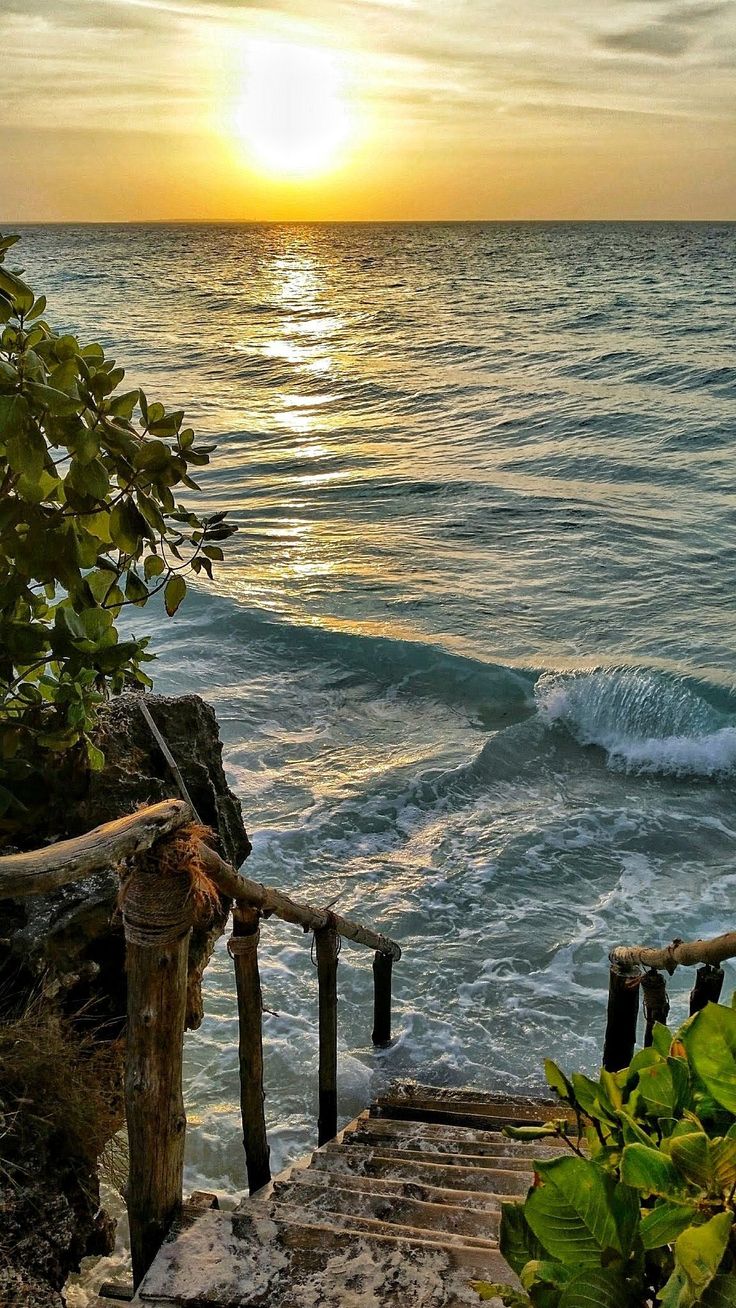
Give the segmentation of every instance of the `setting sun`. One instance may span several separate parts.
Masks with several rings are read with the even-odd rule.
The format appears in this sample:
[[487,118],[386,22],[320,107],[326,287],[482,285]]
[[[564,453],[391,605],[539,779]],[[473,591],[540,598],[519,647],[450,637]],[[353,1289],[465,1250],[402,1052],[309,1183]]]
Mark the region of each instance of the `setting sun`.
[[235,129],[253,162],[260,170],[278,177],[310,177],[326,172],[337,163],[350,134],[351,125],[340,68],[334,53],[320,48],[268,41],[250,41],[246,47],[242,95],[235,107]]

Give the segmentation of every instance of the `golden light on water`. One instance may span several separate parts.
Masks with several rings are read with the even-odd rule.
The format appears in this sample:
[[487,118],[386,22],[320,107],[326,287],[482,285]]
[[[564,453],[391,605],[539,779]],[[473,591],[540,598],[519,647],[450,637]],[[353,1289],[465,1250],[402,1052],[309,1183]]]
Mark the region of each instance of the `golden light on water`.
[[337,54],[325,48],[253,38],[244,45],[242,88],[234,108],[235,131],[252,165],[265,174],[280,178],[307,178],[320,176],[338,165],[352,134],[352,123],[342,68]]

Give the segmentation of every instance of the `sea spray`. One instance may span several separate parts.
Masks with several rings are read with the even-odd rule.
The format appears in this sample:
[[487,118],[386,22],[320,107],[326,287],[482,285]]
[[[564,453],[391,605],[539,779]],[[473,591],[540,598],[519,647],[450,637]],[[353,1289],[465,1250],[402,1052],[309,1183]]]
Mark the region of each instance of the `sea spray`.
[[615,668],[566,674],[550,673],[541,676],[534,691],[540,716],[550,726],[561,722],[582,746],[598,746],[605,751],[610,769],[636,773],[709,778],[729,775],[736,767],[736,728],[727,717],[680,680],[653,671],[631,668]]

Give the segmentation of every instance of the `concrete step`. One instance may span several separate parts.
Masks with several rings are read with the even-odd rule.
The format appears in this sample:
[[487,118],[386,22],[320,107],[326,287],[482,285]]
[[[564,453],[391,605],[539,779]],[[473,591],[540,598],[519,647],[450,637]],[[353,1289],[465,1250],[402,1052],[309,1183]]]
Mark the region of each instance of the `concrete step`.
[[[519,1153],[511,1147],[507,1149],[499,1145],[495,1153],[460,1153],[434,1149],[428,1150],[412,1147],[410,1142],[406,1147],[400,1139],[378,1142],[360,1137],[356,1134],[345,1139],[342,1144],[330,1143],[323,1147],[325,1153],[336,1153],[381,1158],[427,1162],[444,1167],[487,1167],[526,1172],[531,1178],[534,1158],[544,1156],[538,1151],[526,1151]],[[559,1147],[548,1156],[561,1153]]]
[[425,1202],[460,1206],[469,1211],[499,1212],[501,1204],[508,1196],[485,1191],[475,1191],[446,1187],[413,1180],[400,1179],[387,1175],[370,1176],[348,1171],[336,1173],[332,1170],[311,1167],[296,1169],[289,1176],[288,1183],[292,1185],[321,1186],[328,1188],[338,1186],[343,1189],[366,1191],[376,1194],[390,1195],[395,1194]]
[[331,1153],[323,1151],[316,1153],[307,1171],[326,1170],[337,1176],[346,1173],[358,1173],[365,1176],[385,1176],[400,1180],[423,1182],[446,1189],[458,1189],[489,1192],[500,1195],[524,1196],[529,1188],[532,1178],[531,1172],[495,1167],[447,1166],[443,1163],[401,1158],[398,1154],[378,1156],[371,1150],[362,1150],[357,1147],[353,1150],[345,1149]]
[[446,1228],[419,1226],[401,1220],[397,1208],[390,1203],[382,1217],[361,1215],[352,1209],[340,1209],[331,1205],[336,1190],[322,1192],[326,1203],[319,1207],[301,1202],[303,1194],[300,1189],[285,1193],[277,1199],[265,1201],[262,1206],[263,1213],[272,1220],[289,1223],[305,1228],[312,1227],[322,1230],[340,1231],[357,1235],[370,1234],[392,1236],[414,1242],[430,1243],[441,1248],[459,1248],[498,1249],[498,1238],[493,1236],[484,1237],[474,1234],[451,1232]]
[[433,1230],[493,1241],[497,1241],[500,1219],[500,1207],[481,1209],[471,1209],[457,1203],[438,1203],[410,1197],[398,1186],[387,1193],[385,1189],[348,1188],[340,1184],[324,1184],[325,1176],[317,1183],[308,1183],[307,1177],[299,1185],[292,1185],[288,1181],[275,1183],[273,1190],[274,1199],[287,1204],[300,1204],[306,1209],[372,1218],[426,1230]]

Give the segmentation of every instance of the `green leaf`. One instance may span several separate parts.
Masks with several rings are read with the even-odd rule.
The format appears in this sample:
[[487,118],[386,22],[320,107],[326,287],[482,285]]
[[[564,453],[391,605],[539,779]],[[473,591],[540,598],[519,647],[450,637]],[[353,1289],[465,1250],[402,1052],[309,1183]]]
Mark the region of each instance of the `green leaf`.
[[682,1036],[689,1060],[696,1074],[712,1097],[732,1114],[736,1115],[736,1011],[710,1002],[694,1019]]
[[88,739],[86,743],[87,760],[92,771],[101,771],[104,767],[105,761],[105,757],[102,751],[98,748]]
[[559,1308],[639,1308],[642,1302],[641,1296],[628,1286],[620,1269],[610,1267],[601,1270],[588,1268],[575,1274],[563,1290],[559,1303]]
[[732,1272],[727,1274],[719,1274],[713,1279],[701,1298],[699,1308],[736,1308],[736,1275]]
[[677,1238],[693,1221],[697,1212],[695,1206],[661,1200],[642,1217],[639,1229],[644,1249],[649,1250],[672,1244]]
[[151,554],[147,556],[144,561],[144,575],[146,580],[150,580],[162,574],[165,570],[165,565],[163,560],[160,556]]
[[6,446],[8,463],[13,471],[37,480],[43,472],[47,451],[46,442],[38,429],[32,424],[27,424],[24,428],[9,435],[6,439]]
[[675,1164],[689,1182],[705,1191],[709,1190],[713,1182],[713,1166],[711,1161],[709,1141],[704,1132],[694,1131],[673,1137],[670,1144],[670,1156]]
[[672,1275],[658,1296],[664,1308],[693,1308],[717,1274],[727,1246],[734,1214],[728,1212],[716,1214],[710,1221],[701,1225],[688,1227],[675,1241],[675,1266]]
[[125,593],[126,599],[130,600],[134,605],[144,606],[150,596],[146,586],[133,571],[128,573],[125,586]]
[[667,1197],[675,1197],[686,1189],[684,1182],[677,1168],[670,1158],[655,1148],[636,1143],[626,1145],[623,1151],[621,1163],[621,1179],[628,1185],[642,1192],[645,1196],[656,1195]]
[[541,1259],[544,1254],[543,1247],[530,1228],[525,1215],[524,1205],[518,1202],[502,1203],[499,1243],[501,1253],[518,1276],[529,1261]]
[[560,1133],[560,1125],[555,1122],[548,1122],[537,1126],[503,1126],[503,1134],[510,1138],[525,1141],[534,1141],[549,1137],[558,1137]]
[[178,574],[171,577],[164,588],[164,599],[166,612],[170,617],[175,614],[186,594],[187,587],[184,578]]
[[604,1173],[595,1163],[576,1157],[564,1157],[544,1162],[534,1162],[543,1184],[531,1191],[525,1204],[525,1216],[531,1229],[550,1256],[569,1265],[599,1266],[603,1252],[612,1250],[626,1258],[630,1250],[639,1213],[637,1195],[626,1185],[617,1184],[614,1177]]
[[32,321],[40,317],[43,313],[47,304],[47,299],[45,295],[41,295],[34,303],[31,310],[27,315],[26,320],[28,322]]
[[508,1308],[532,1308],[532,1303],[527,1295],[516,1290],[506,1284],[479,1281],[470,1281],[471,1288],[475,1291],[481,1301],[486,1301],[498,1299]]
[[123,553],[134,555],[138,552],[143,538],[148,537],[150,530],[145,520],[130,498],[124,498],[112,511],[110,523],[111,536],[114,543]]
[[53,387],[34,382],[28,382],[26,388],[27,394],[33,402],[52,415],[62,417],[76,414],[82,408],[82,403],[77,397],[71,397],[64,392]]
[[18,312],[24,314],[31,310],[35,298],[33,292],[22,279],[9,271],[4,266],[0,265],[0,289],[12,302]]

